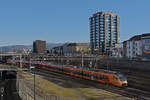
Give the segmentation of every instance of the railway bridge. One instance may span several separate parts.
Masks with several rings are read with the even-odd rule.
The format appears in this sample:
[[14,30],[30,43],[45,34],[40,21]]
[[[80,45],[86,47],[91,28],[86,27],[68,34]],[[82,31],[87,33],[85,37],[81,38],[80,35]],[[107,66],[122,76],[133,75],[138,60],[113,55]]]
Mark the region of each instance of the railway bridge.
[[0,80],[14,78],[16,78],[17,71],[15,67],[6,65],[2,65],[1,63],[0,68]]
[[19,53],[7,53],[5,54],[0,54],[0,62],[1,62],[5,63],[7,60],[8,59],[12,59],[17,57],[21,58],[26,55]]

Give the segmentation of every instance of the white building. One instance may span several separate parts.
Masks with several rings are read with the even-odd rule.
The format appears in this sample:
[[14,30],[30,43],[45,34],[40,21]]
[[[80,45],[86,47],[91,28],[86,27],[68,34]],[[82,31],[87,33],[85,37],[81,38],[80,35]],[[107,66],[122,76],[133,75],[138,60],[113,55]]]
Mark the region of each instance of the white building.
[[141,50],[142,47],[141,40],[130,40],[132,41],[127,41],[127,57],[130,58],[135,58],[135,57],[143,55],[142,54],[142,48]]
[[122,58],[123,56],[123,43],[119,43],[115,44],[115,47],[112,47],[111,50],[111,56],[117,58]]
[[136,35],[132,37],[128,40],[123,42],[123,49],[124,57],[132,59],[135,58],[142,58],[143,56],[143,49],[142,49],[144,44],[142,42],[142,38],[145,37],[150,36],[150,33],[146,33],[148,34]]

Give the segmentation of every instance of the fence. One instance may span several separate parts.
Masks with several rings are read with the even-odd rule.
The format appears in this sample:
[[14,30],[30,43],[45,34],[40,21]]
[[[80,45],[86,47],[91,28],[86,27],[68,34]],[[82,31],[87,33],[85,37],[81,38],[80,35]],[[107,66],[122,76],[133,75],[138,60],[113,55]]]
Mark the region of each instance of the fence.
[[35,95],[34,92],[34,82],[31,82],[34,80],[31,80],[31,81],[23,77],[19,74],[17,76],[17,80],[16,84],[17,90],[21,99],[24,100],[34,100],[34,94],[35,96],[35,100],[68,100],[67,98],[63,97],[48,93],[49,92],[43,91],[39,88],[36,86],[35,87]]

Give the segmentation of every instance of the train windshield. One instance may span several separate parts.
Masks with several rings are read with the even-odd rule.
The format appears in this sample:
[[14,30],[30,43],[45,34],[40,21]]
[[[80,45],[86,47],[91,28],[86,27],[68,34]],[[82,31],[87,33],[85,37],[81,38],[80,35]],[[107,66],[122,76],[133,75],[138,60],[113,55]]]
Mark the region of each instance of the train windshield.
[[120,79],[120,81],[126,81],[126,77],[122,74],[118,73],[120,74],[117,74]]

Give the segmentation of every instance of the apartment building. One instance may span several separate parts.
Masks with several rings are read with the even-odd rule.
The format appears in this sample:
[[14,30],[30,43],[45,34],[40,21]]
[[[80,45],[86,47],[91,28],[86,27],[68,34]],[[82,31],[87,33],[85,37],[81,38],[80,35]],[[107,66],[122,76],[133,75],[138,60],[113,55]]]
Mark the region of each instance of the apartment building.
[[91,53],[94,54],[96,53],[101,54],[108,54],[109,56],[110,48],[115,46],[116,43],[119,43],[120,38],[119,33],[119,25],[120,27],[119,22],[120,18],[115,13],[107,12],[98,12],[94,14],[92,14],[94,15],[89,18],[90,24],[90,43]]

